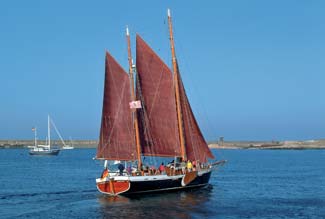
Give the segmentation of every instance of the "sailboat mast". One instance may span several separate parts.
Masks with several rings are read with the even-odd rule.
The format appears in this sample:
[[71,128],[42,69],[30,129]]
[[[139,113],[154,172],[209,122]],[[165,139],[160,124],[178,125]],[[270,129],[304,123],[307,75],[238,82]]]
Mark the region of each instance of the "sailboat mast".
[[35,142],[35,147],[37,147],[37,129],[35,126],[34,131],[34,142],[35,140],[34,144]]
[[50,148],[50,117],[48,114],[48,145]]
[[[131,101],[135,101],[134,81],[133,63],[131,51],[131,47],[129,31],[128,26],[126,29],[126,33],[128,49],[128,54],[129,70],[129,74],[131,90]],[[134,120],[133,119],[134,124],[135,136],[137,153],[138,165],[138,169],[141,169],[142,162],[141,159],[141,151],[140,140],[139,131],[137,115],[136,110],[135,108],[132,112]]]
[[185,143],[183,129],[182,113],[181,108],[180,101],[179,82],[178,84],[179,79],[178,77],[179,75],[177,66],[177,62],[175,52],[174,38],[173,37],[172,23],[170,10],[168,8],[168,18],[169,30],[171,47],[172,59],[173,70],[174,76],[175,93],[176,99],[177,116],[178,120],[178,125],[180,142],[181,150],[181,156],[184,161],[186,158]]

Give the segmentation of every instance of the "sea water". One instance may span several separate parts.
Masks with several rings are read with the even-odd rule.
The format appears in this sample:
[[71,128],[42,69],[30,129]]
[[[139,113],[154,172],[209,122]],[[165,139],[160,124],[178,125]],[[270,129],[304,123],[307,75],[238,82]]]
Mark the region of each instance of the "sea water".
[[0,218],[140,218],[166,219],[171,218],[218,218],[222,219],[247,218],[256,218],[260,219],[271,218],[325,218],[325,150],[212,150],[218,159],[227,159],[227,163],[212,174],[210,181],[210,185],[205,188],[187,191],[148,195],[129,198],[125,197],[108,197],[99,193],[96,188],[95,180],[101,173],[103,164],[92,159],[95,155],[95,149],[78,149],[61,151],[58,156],[40,157],[29,155],[27,150],[19,149],[0,149]]

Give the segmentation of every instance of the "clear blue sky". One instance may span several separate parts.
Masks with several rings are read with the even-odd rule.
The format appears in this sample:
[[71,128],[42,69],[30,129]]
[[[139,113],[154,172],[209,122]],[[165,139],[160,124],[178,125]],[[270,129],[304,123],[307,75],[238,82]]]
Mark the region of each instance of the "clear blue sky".
[[325,138],[325,1],[315,1],[278,0],[270,1],[213,1],[161,1],[108,1],[60,0],[52,1],[36,0],[24,1],[12,0],[0,2],[0,73],[1,77],[0,92],[0,139],[30,139],[34,137],[30,127],[37,126],[40,138],[45,138],[47,114],[50,113],[63,136],[75,139],[98,139],[102,104],[104,69],[105,48],[127,69],[127,47],[125,37],[125,26],[129,25],[133,44],[136,31],[146,40],[169,66],[171,62],[166,19],[166,9],[171,7],[173,19],[177,54],[183,79],[193,108],[206,139],[211,140],[223,136],[228,140],[263,140],[306,139]]

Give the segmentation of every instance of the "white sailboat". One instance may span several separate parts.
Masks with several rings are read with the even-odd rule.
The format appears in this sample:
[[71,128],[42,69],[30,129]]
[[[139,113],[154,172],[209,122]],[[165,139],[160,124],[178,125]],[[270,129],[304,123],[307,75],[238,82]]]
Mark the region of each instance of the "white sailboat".
[[29,154],[32,155],[59,155],[57,154],[61,151],[58,149],[51,148],[51,144],[50,121],[50,117],[48,114],[48,137],[47,135],[48,140],[46,144],[44,145],[38,145],[37,142],[37,132],[36,128],[33,128],[33,130],[35,134],[35,143],[34,147],[29,150]]
[[64,144],[62,148],[64,150],[70,149],[74,149],[73,144],[71,138],[70,139],[70,145],[68,145]]
[[51,124],[52,124],[55,130],[61,141],[63,146],[61,148],[62,150],[69,149],[74,149],[73,145],[72,147],[72,141],[70,137],[70,145],[67,145],[63,139],[53,120],[51,120]]

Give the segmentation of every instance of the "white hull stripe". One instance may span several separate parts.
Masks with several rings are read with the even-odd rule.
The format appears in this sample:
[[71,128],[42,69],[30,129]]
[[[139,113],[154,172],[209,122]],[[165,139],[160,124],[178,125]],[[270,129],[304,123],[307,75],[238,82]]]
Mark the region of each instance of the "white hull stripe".
[[[98,183],[109,182],[111,178],[117,181],[121,181],[140,182],[152,181],[163,180],[176,180],[181,178],[185,176],[185,174],[183,174],[181,175],[170,176],[164,175],[159,175],[141,176],[111,176],[103,179],[101,178],[97,178],[96,181]],[[198,176],[201,176],[206,173],[211,172],[211,169],[204,171],[200,171],[198,172]]]

